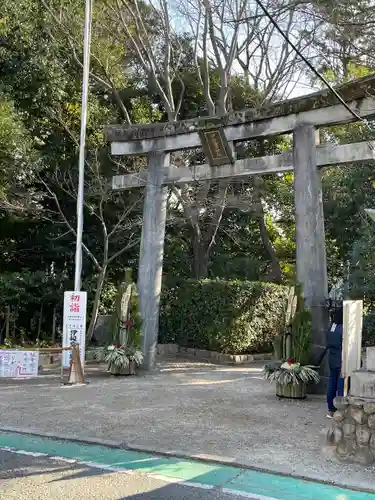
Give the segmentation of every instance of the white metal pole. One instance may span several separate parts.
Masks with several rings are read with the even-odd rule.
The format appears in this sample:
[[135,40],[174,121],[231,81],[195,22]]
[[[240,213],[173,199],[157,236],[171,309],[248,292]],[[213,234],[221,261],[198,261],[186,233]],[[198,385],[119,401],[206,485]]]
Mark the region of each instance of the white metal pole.
[[82,93],[81,118],[80,144],[79,155],[79,176],[77,198],[77,220],[76,243],[75,268],[75,278],[74,287],[75,291],[80,291],[81,287],[82,261],[82,244],[83,222],[84,190],[84,177],[85,155],[86,130],[87,118],[87,110],[89,83],[90,59],[90,44],[91,34],[92,12],[92,0],[85,0],[84,38],[83,70]]

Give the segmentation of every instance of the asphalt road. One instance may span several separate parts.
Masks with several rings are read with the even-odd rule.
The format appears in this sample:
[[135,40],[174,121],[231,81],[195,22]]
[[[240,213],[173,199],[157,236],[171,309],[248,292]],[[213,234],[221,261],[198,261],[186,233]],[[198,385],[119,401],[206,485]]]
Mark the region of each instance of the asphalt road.
[[105,471],[80,465],[51,460],[50,458],[16,454],[0,450],[0,496],[2,500],[9,500],[13,499],[22,500],[81,500],[85,499],[96,500],[120,500],[124,499],[135,500],[239,500],[243,497],[231,494],[226,494],[218,490],[207,491],[194,487],[169,483],[137,473],[131,474]]

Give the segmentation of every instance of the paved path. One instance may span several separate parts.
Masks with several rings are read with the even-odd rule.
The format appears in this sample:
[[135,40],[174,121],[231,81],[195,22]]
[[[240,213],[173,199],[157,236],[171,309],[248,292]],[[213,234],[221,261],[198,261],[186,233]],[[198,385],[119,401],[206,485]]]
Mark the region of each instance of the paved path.
[[321,498],[325,500],[375,500],[375,494],[346,490],[329,485],[310,482],[233,467],[142,453],[131,451],[81,443],[49,439],[26,435],[0,432],[0,474],[2,499],[21,498],[27,500],[46,498],[53,500],[63,499],[118,500],[124,498],[148,500],[232,500],[246,498],[265,500],[315,500]]
[[218,460],[321,480],[334,480],[343,485],[375,490],[375,468],[332,463],[321,452],[329,422],[326,418],[326,405],[323,397],[310,396],[306,401],[278,400],[275,396],[275,388],[261,378],[261,364],[238,367],[217,366],[183,361],[161,362],[159,372],[154,375],[131,377],[113,377],[94,374],[94,368],[87,368],[89,385],[82,387],[62,388],[58,379],[46,377],[31,381],[21,380],[14,381],[0,380],[0,428],[30,431],[64,437],[108,441],[154,452],[168,452],[172,454]]
[[100,471],[96,468],[79,465],[69,465],[63,462],[42,457],[24,456],[0,450],[0,466],[1,496],[2,500],[20,499],[25,500],[39,500],[43,499],[54,500],[120,500],[124,499],[133,500],[234,500],[241,498],[218,491],[205,491],[192,487],[176,484],[169,484],[164,481],[148,477],[142,474],[126,475],[121,473]]

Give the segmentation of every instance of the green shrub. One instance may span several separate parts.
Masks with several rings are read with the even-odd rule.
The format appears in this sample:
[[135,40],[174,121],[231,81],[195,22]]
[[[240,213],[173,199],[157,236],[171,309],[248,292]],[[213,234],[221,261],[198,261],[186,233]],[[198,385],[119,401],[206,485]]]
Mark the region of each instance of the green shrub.
[[288,292],[288,288],[283,286],[261,282],[204,280],[200,281],[186,280],[164,286],[161,299],[160,330],[159,339],[161,343],[175,342],[182,346],[205,349],[231,354],[235,354],[272,351],[272,339],[284,329],[284,316]]

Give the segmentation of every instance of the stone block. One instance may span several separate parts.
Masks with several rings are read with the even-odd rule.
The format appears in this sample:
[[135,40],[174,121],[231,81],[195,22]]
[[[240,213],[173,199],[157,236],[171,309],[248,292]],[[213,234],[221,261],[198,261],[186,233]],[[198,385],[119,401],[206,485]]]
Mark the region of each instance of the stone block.
[[356,428],[356,441],[358,446],[363,447],[368,446],[370,440],[371,434],[371,432],[369,428],[365,425],[358,425]]
[[201,359],[202,359],[206,360],[211,358],[211,354],[210,351],[202,349],[196,349],[195,352],[195,356]]
[[357,424],[361,425],[365,423],[367,419],[367,415],[365,413],[362,408],[358,408],[352,407],[350,413],[352,418]]
[[357,449],[356,448],[354,460],[355,462],[365,466],[368,465],[372,464],[374,462],[374,458],[372,453],[371,452],[368,447],[361,447]]
[[334,398],[334,405],[337,410],[344,410],[348,405],[347,398],[342,396],[337,396],[339,397]]
[[355,454],[356,445],[354,440],[350,439],[344,439],[339,442],[336,448],[337,457],[344,461],[353,461]]
[[373,403],[364,403],[363,406],[365,413],[369,414],[370,415],[375,414],[375,402]]
[[271,360],[272,358],[272,353],[261,353],[259,354],[254,354],[250,356],[252,356],[254,361],[262,361]]
[[157,347],[157,353],[160,355],[172,355],[177,354],[178,350],[179,352],[179,347],[177,344],[173,344],[172,343],[168,344],[158,344]]
[[343,433],[341,428],[337,426],[335,426],[333,432],[333,436],[334,444],[337,445],[340,443],[343,437]]
[[221,354],[221,352],[218,356],[218,362],[221,364],[225,364],[229,362],[230,360],[229,361],[229,356],[226,354]]
[[248,356],[246,355],[237,355],[236,358],[236,363],[238,364],[242,364],[248,362]]
[[354,371],[351,377],[351,395],[364,398],[374,398],[375,402],[375,373],[371,372],[363,371]]
[[220,353],[214,351],[210,351],[210,359],[214,362],[220,362],[220,355],[221,357]]
[[172,344],[168,344],[168,346],[169,354],[174,355],[178,353],[179,352],[179,348],[178,344],[176,344],[170,343]]
[[349,421],[345,421],[345,422],[342,427],[344,437],[346,440],[350,440],[354,439],[355,435],[356,428],[355,424]]
[[375,371],[375,347],[367,347],[366,352],[366,369],[370,371]]
[[351,407],[359,408],[363,408],[363,405],[365,401],[363,398],[349,396],[345,399],[347,399]]
[[370,429],[375,430],[375,415],[373,414],[372,414],[368,416],[368,425]]
[[335,422],[339,424],[340,423],[345,419],[345,415],[344,415],[343,411],[336,411],[334,414],[333,418]]

